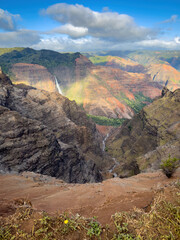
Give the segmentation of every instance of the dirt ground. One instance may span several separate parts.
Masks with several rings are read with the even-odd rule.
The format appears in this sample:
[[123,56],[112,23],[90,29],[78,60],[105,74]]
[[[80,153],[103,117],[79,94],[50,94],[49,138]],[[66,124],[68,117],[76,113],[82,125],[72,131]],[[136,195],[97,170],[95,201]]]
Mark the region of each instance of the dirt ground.
[[106,180],[101,183],[81,184],[68,184],[54,178],[33,173],[26,172],[21,175],[5,174],[0,174],[0,216],[5,216],[11,214],[15,211],[15,207],[14,203],[20,198],[27,199],[27,205],[30,200],[34,209],[40,211],[45,211],[51,214],[61,213],[66,212],[77,213],[85,217],[90,217],[97,216],[100,223],[103,224],[109,223],[111,217],[115,212],[122,211],[127,211],[131,210],[135,207],[147,209],[153,200],[154,196],[157,191],[161,191],[169,185],[180,180],[180,167],[171,179],[169,179],[160,171],[152,173],[144,173],[126,179],[114,178]]

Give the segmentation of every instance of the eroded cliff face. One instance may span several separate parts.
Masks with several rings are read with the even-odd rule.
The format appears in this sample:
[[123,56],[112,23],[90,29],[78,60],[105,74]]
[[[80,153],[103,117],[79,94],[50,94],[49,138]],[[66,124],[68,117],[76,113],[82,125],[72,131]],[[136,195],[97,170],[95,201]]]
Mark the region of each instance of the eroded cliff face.
[[99,136],[96,130],[94,123],[89,120],[86,115],[75,103],[70,101],[66,98],[57,93],[51,93],[44,91],[35,89],[31,87],[21,85],[17,86],[12,85],[9,79],[2,73],[0,75],[0,162],[0,166],[3,170],[26,171],[32,171],[57,177],[69,182],[78,182],[80,183],[98,181],[102,179],[96,163],[101,167],[103,166],[102,154],[99,141]]
[[161,89],[161,85],[155,82],[152,82],[149,74],[130,73],[126,72],[119,69],[115,69],[110,67],[94,66],[89,69],[85,78],[81,80],[74,82],[67,90],[65,94],[68,98],[73,99],[79,104],[83,105],[86,112],[92,115],[105,116],[111,118],[130,118],[134,115],[134,111],[132,106],[136,104],[136,95],[141,94],[150,99],[160,95]]
[[164,86],[166,85],[172,91],[180,87],[180,72],[176,70],[176,69],[171,66],[167,64],[151,64],[151,65],[147,67],[147,72],[152,75],[151,76],[153,80],[154,81],[158,82],[162,85]]
[[44,67],[40,65],[36,64],[21,63],[17,63],[12,66],[11,71],[13,75],[13,81],[17,84],[24,84],[32,86],[38,89],[45,90],[51,92],[56,92],[57,90],[56,88],[54,76]]
[[[131,118],[137,110],[133,107],[140,103],[147,104],[151,100],[146,98],[153,98],[159,95],[162,87],[157,83],[152,81],[150,75],[141,73],[137,73],[143,67],[130,60],[126,60],[122,58],[108,56],[108,62],[112,67],[96,66],[87,58],[79,53],[71,54],[61,54],[51,51],[36,51],[32,49],[25,49],[19,53],[13,53],[10,55],[4,55],[3,61],[7,62],[9,58],[12,63],[11,71],[14,75],[14,82],[28,84],[34,87],[50,91],[57,91],[55,84],[55,78],[56,78],[62,91],[63,95],[76,102],[83,107],[86,112],[91,115],[104,116],[110,118]],[[45,65],[41,66],[36,64],[29,64],[33,62]],[[124,71],[118,68],[131,71],[131,72]],[[139,97],[139,94],[144,95],[144,97]],[[29,63],[23,63],[23,61],[29,61]]]
[[56,76],[59,83],[63,90],[64,88],[65,90],[65,94],[67,90],[75,82],[83,80],[88,74],[90,70],[93,66],[92,62],[87,58],[84,56],[80,54],[78,54],[77,57],[72,64],[72,66],[65,66],[61,65],[61,64],[56,67],[52,69],[53,74]]
[[118,68],[125,71],[129,72],[138,73],[146,73],[146,69],[143,65],[139,64],[138,63],[134,61],[129,59],[125,59],[120,57],[112,56],[107,56],[107,63],[106,61],[105,65],[108,66],[115,68]]
[[119,176],[123,177],[128,176],[139,173],[141,171],[158,169],[162,160],[168,159],[169,154],[173,157],[180,158],[180,89],[178,89],[173,92],[171,92],[165,88],[164,88],[162,93],[162,97],[156,100],[151,104],[147,106],[138,114],[128,121],[118,130],[110,137],[107,143],[108,152],[119,161],[119,166],[114,170]]

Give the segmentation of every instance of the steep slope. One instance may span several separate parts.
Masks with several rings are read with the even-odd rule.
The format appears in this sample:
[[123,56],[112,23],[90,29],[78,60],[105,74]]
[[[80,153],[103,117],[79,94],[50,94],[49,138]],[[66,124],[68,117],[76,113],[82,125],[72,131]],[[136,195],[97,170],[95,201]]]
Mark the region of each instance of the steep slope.
[[99,136],[93,123],[87,118],[85,113],[77,106],[75,102],[71,102],[66,98],[57,93],[50,93],[45,91],[41,91],[28,86],[16,86],[12,85],[9,79],[2,73],[0,75],[0,131],[0,159],[1,169],[20,171],[28,170],[38,172],[63,179],[68,182],[80,182],[97,181],[101,180],[101,176],[95,164],[95,161],[101,168],[103,164],[102,154],[99,141]]
[[151,104],[143,108],[141,112],[128,121],[118,130],[111,136],[107,143],[108,152],[119,162],[119,166],[117,166],[116,172],[121,176],[128,176],[136,174],[140,171],[150,169],[158,169],[161,161],[168,158],[169,154],[173,157],[180,157],[180,88],[173,92],[171,92],[165,88],[164,88],[162,92],[162,97],[156,100]]
[[176,70],[176,69],[169,65],[165,64],[152,64],[147,67],[147,73],[151,74],[152,79],[157,82],[163,85],[167,84],[166,85],[169,89],[173,91],[179,87],[180,87],[180,72]]
[[57,91],[54,77],[45,67],[35,64],[19,63],[13,64],[11,71],[13,75],[14,82],[17,84],[24,84],[32,86],[36,88],[52,92],[56,92]]
[[170,58],[166,58],[166,61],[173,67],[180,71],[180,56],[171,56]]
[[73,99],[84,107],[85,111],[91,115],[105,116],[111,118],[131,118],[134,114],[134,112],[138,111],[154,97],[159,96],[161,87],[159,84],[150,81],[150,77],[148,75],[135,73],[128,73],[119,69],[113,69],[115,68],[96,66],[98,67],[91,68],[89,72],[87,77],[81,81],[75,83],[69,88],[65,94],[68,98]]
[[[89,58],[94,64],[99,65],[106,66],[110,66],[114,68],[119,68],[125,71],[129,72],[133,72],[150,74],[151,77],[151,81],[155,81],[162,85],[163,86],[167,85],[170,90],[174,90],[180,87],[180,72],[177,70],[178,68],[178,57],[174,57],[169,59],[164,57],[171,56],[173,56],[173,51],[171,54],[167,52],[167,56],[161,52],[145,51],[141,51],[143,52],[133,52],[124,56],[125,58],[120,57],[116,56],[90,56]],[[170,64],[174,64],[173,65],[172,67]],[[177,69],[175,68],[173,66],[177,67]]]
[[114,68],[118,68],[125,71],[130,72],[145,73],[146,71],[145,67],[143,65],[139,64],[138,63],[134,61],[129,59],[129,58],[126,59],[121,57],[115,56],[93,56],[88,58],[96,65],[110,66]]
[[[57,52],[46,50],[37,51],[27,48],[20,51],[13,51],[0,56],[0,63],[3,69],[9,73],[14,83],[23,83],[28,84],[34,87],[51,90],[55,89],[55,82],[56,78],[63,95],[75,101],[82,106],[88,114],[102,117],[103,116],[110,118],[130,118],[145,105],[151,101],[151,99],[159,95],[160,93],[161,86],[156,83],[152,82],[149,75],[145,74],[131,73],[110,67],[104,67],[96,66],[87,58],[79,53],[69,54],[61,54]],[[131,60],[120,59],[115,58],[123,64],[123,68],[127,66],[134,66]]]

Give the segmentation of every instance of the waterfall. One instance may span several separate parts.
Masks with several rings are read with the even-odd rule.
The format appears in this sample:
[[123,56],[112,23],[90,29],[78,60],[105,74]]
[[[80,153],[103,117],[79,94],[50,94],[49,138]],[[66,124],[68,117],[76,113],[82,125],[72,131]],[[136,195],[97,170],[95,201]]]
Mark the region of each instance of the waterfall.
[[59,93],[62,95],[63,95],[59,84],[57,80],[56,76],[54,76],[56,85],[57,88]]
[[109,137],[109,133],[107,133],[106,137],[104,139],[102,144],[103,144],[102,148],[104,152],[105,148],[105,143],[108,137]]
[[[118,161],[114,158],[112,158],[114,162],[114,164],[110,170],[109,168],[109,172],[112,173],[112,172],[115,168],[116,167],[121,163],[117,162]],[[115,172],[114,174],[115,178],[117,175]]]

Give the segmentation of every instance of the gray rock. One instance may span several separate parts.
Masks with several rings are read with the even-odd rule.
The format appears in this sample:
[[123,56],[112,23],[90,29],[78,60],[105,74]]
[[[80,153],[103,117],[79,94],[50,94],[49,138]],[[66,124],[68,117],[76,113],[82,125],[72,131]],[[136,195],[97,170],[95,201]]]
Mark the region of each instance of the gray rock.
[[88,120],[85,113],[74,103],[59,94],[53,93],[53,94],[43,91],[22,86],[15,87],[4,74],[0,74],[0,169],[8,171],[15,171],[19,172],[26,171],[31,171],[62,179],[67,182],[80,183],[102,181],[101,175],[95,163],[96,157],[101,158],[101,153],[98,140],[98,135],[96,131],[95,126],[92,122]]

